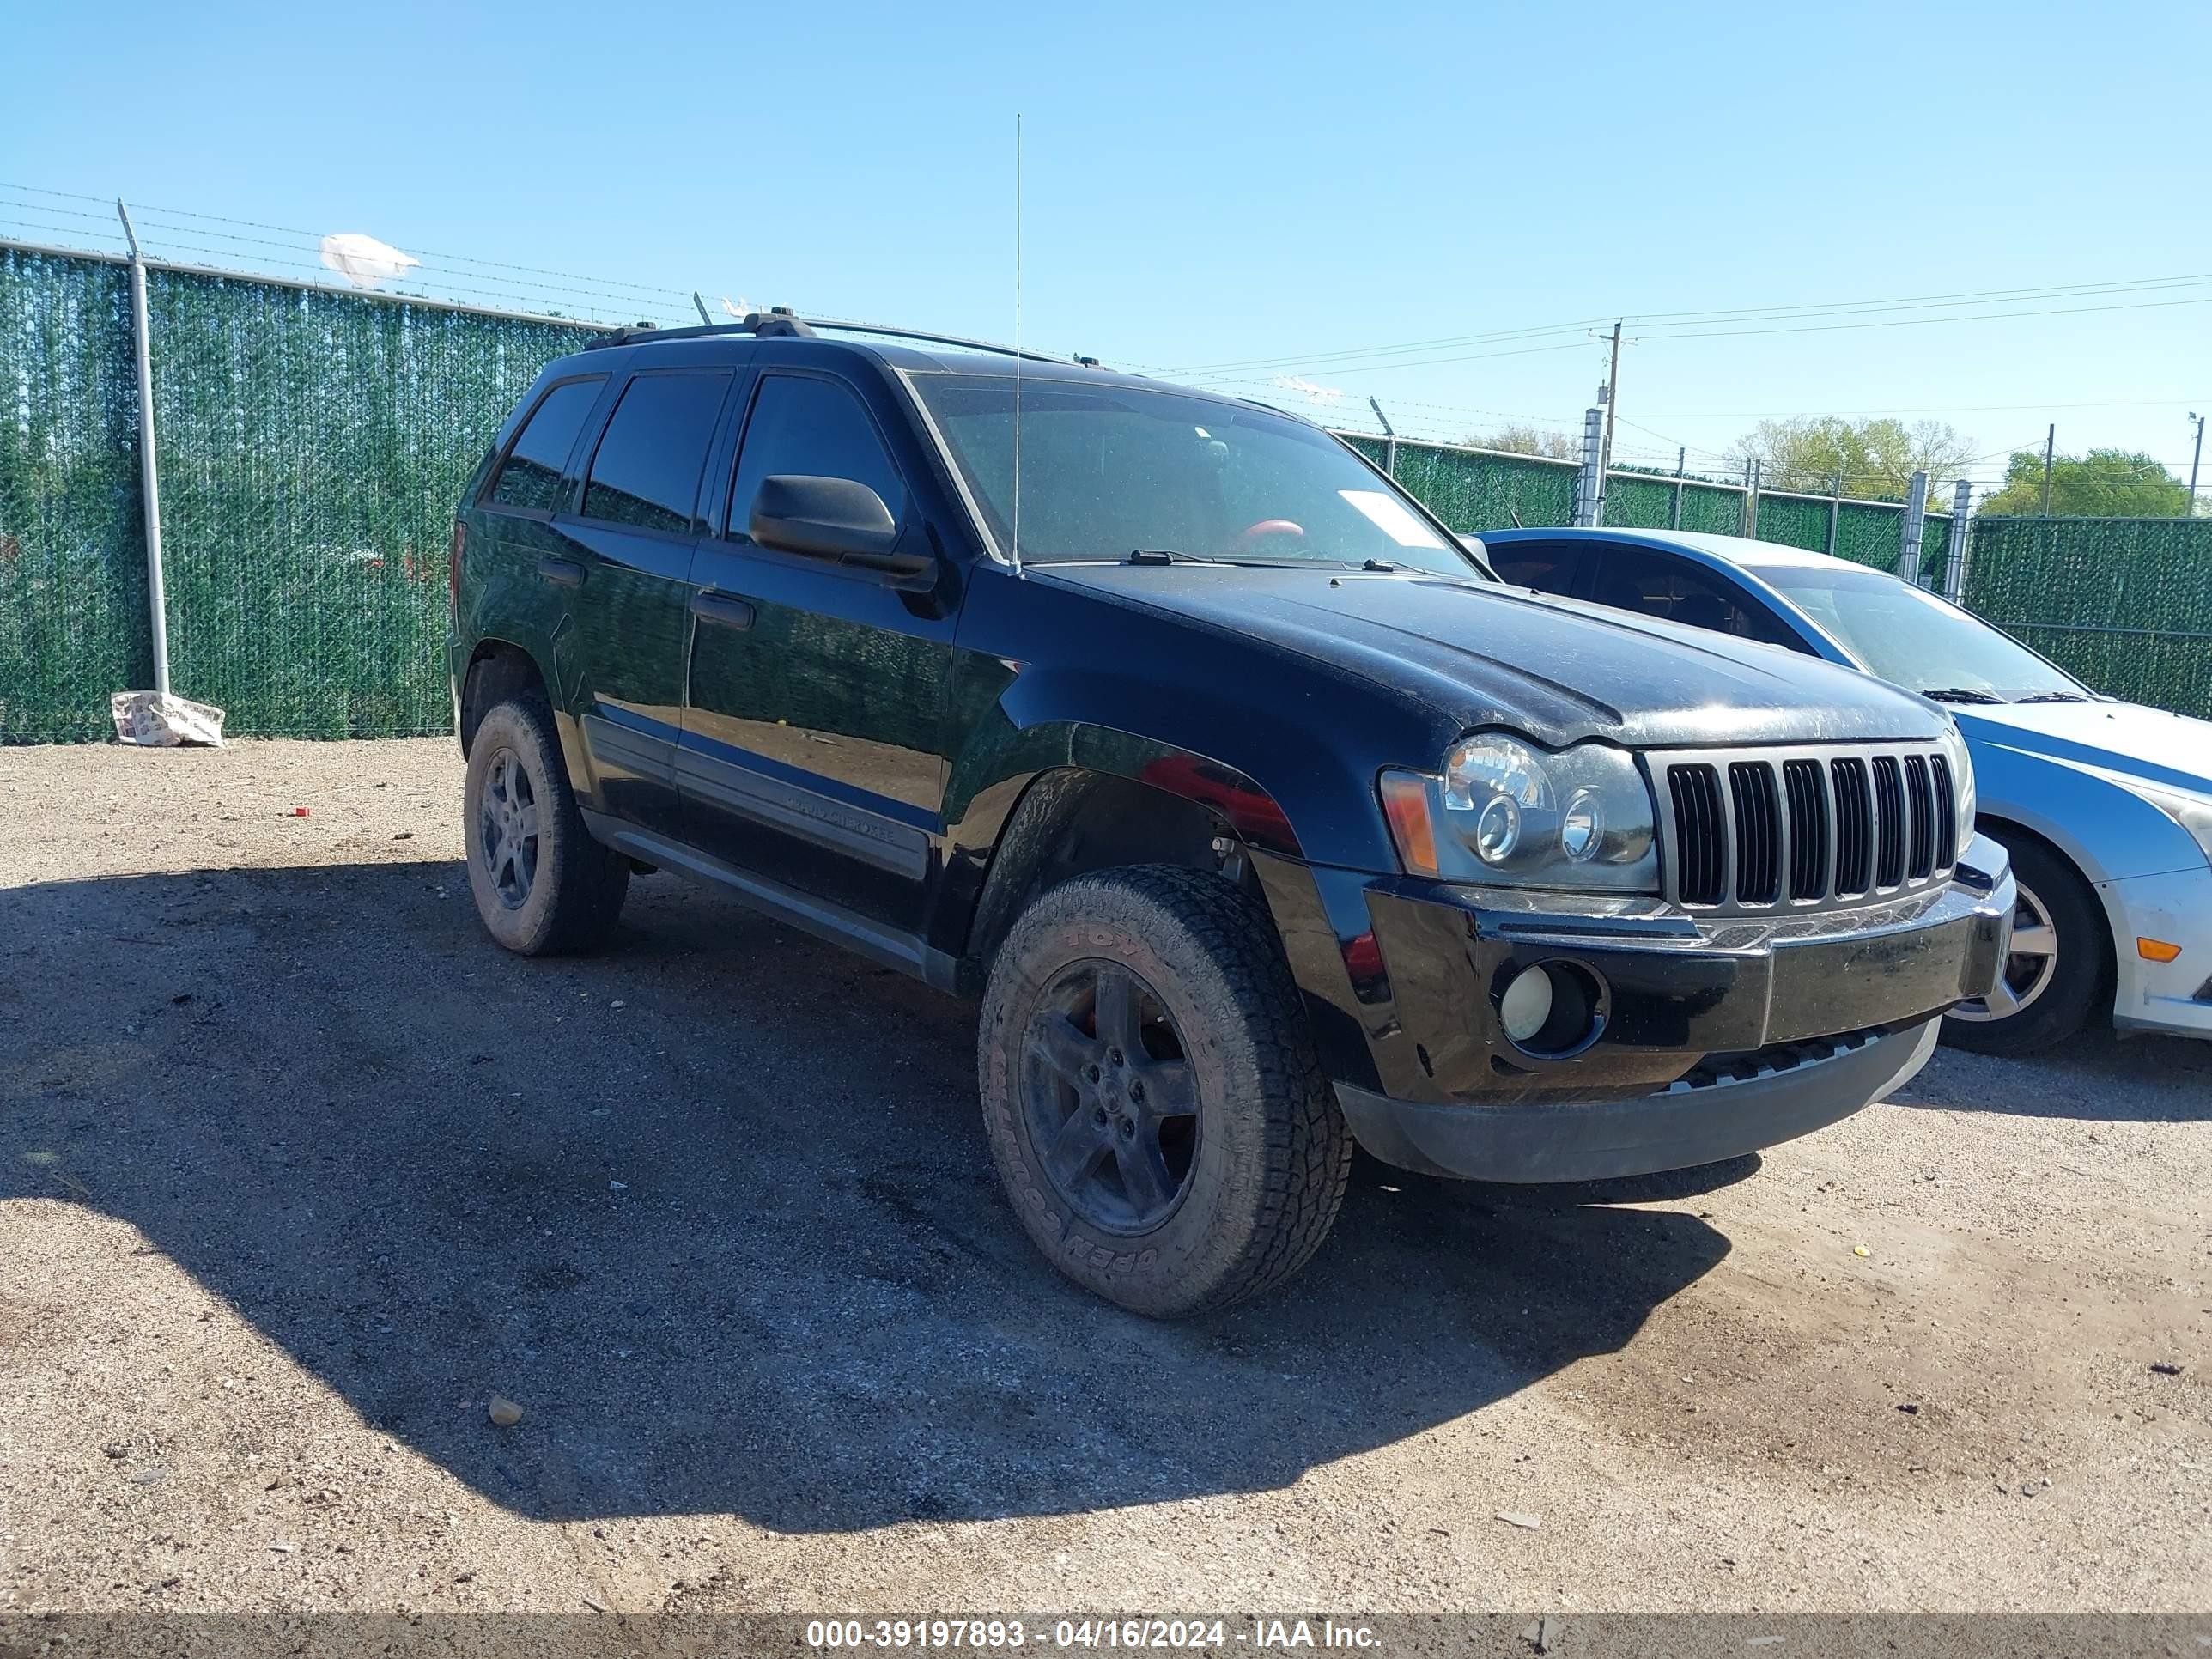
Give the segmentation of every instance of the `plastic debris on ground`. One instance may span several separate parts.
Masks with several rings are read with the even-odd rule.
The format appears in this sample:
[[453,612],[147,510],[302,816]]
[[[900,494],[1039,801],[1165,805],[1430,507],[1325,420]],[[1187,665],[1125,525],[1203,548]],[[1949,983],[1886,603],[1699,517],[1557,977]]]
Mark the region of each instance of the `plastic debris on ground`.
[[149,747],[223,746],[222,727],[225,716],[222,709],[151,690],[112,693],[110,708],[118,741]]

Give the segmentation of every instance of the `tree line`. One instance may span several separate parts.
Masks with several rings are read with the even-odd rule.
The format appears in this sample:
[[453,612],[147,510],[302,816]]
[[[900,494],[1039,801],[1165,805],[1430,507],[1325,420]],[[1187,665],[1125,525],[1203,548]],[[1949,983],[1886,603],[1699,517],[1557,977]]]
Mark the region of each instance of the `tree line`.
[[[1973,441],[1940,421],[1906,422],[1887,417],[1853,421],[1836,416],[1762,421],[1741,442],[1725,472],[1756,458],[1764,489],[1887,502],[1905,501],[1913,472],[1923,470],[1936,485],[1967,472],[1976,459]],[[2052,516],[2186,517],[2192,512],[2190,488],[2146,453],[2094,447],[2081,453],[2056,455],[2051,468],[2048,511]],[[2045,457],[2039,450],[2020,450],[2008,456],[2002,484],[1981,500],[1978,510],[1985,515],[2029,516],[2045,513]],[[1465,440],[1474,447],[1565,460],[1578,459],[1578,445],[1570,434],[1514,424]],[[2212,516],[2212,501],[2199,501],[2195,511]]]

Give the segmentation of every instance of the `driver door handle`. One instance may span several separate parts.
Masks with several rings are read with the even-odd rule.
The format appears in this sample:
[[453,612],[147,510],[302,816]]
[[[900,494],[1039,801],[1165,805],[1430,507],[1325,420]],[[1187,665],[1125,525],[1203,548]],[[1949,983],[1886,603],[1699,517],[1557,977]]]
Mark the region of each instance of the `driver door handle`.
[[749,602],[717,592],[703,591],[693,595],[690,608],[700,623],[740,630],[750,629],[755,619],[755,607]]

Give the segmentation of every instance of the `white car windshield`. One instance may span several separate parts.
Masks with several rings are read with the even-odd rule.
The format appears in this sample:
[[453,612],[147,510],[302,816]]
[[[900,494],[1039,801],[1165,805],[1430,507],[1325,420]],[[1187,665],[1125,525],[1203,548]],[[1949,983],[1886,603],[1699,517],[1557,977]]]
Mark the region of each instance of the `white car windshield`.
[[1836,570],[1826,567],[1765,566],[1756,572],[1880,677],[1916,690],[2007,702],[2037,696],[2069,699],[2092,695],[2079,682],[1995,628],[1930,593],[1877,570]]
[[[1030,562],[1121,561],[1138,552],[1234,562],[1380,563],[1481,580],[1488,574],[1402,496],[1333,438],[1305,424],[1260,409],[1167,391],[1051,378],[1048,373],[1023,380],[1020,441],[1020,557]],[[921,374],[909,377],[1004,549],[1013,541],[1013,383],[1010,376]]]

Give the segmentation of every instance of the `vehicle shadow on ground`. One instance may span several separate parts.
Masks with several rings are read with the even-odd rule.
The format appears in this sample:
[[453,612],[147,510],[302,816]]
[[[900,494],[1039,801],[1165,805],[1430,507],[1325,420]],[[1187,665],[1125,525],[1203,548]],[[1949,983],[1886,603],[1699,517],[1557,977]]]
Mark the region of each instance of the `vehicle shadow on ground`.
[[[370,1422],[511,1510],[544,1519],[727,1510],[786,1533],[1061,1512],[1285,1486],[1310,1468],[1462,1417],[1577,1360],[1628,1343],[1653,1310],[1724,1259],[1727,1240],[1692,1215],[1593,1206],[1570,1194],[1427,1182],[1363,1160],[1334,1239],[1292,1286],[1242,1310],[1172,1328],[1133,1319],[1071,1288],[1035,1255],[997,1195],[974,1099],[972,1010],[667,878],[639,884],[617,948],[590,961],[529,963],[502,955],[481,935],[457,865],[410,863],[97,879],[0,892],[0,1192],[84,1202],[126,1220]],[[487,1424],[494,1390],[527,1407],[518,1428]],[[1757,1167],[1748,1158],[1699,1176],[1707,1185]],[[1665,1196],[1633,1186],[1581,1195]]]
[[1893,1097],[1899,1104],[2108,1122],[2173,1122],[2212,1121],[2212,1043],[2148,1033],[2124,1037],[2109,1030],[2084,1032],[2048,1050],[2019,1059],[1986,1056],[1940,1046],[1926,1070]]

